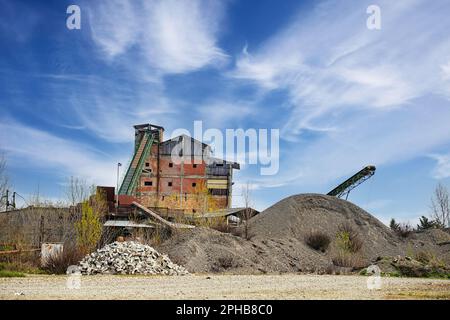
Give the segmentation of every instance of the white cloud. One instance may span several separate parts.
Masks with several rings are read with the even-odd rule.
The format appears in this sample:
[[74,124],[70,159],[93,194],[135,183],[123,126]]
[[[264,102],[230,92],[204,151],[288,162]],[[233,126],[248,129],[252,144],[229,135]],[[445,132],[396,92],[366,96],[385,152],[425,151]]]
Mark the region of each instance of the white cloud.
[[429,157],[437,161],[436,166],[433,171],[433,177],[437,179],[442,179],[450,177],[450,154],[433,154]]
[[5,150],[10,159],[9,166],[18,168],[29,167],[39,167],[55,169],[61,179],[71,176],[76,176],[85,179],[91,183],[110,185],[115,185],[115,167],[116,161],[123,161],[127,159],[117,159],[108,154],[103,153],[89,146],[69,140],[58,137],[46,132],[23,125],[14,121],[0,122],[0,131],[3,135],[7,133],[8,139],[2,139],[1,149]]
[[[302,11],[280,31],[256,48],[249,47],[237,60],[235,68],[228,74],[231,78],[253,82],[268,92],[277,89],[285,90],[292,108],[283,111],[285,121],[282,126],[281,137],[288,141],[281,149],[280,173],[275,177],[261,178],[260,183],[292,183],[303,186],[323,188],[334,180],[351,174],[368,164],[383,165],[396,163],[424,155],[450,141],[450,103],[444,93],[448,92],[448,83],[442,79],[447,73],[448,54],[450,50],[450,21],[444,8],[450,9],[450,3],[443,1],[412,0],[408,1],[381,1],[377,3],[381,8],[382,26],[381,31],[369,31],[365,24],[368,1],[320,2],[313,11]],[[313,139],[301,139],[303,135],[314,135]]]
[[306,13],[302,11],[284,29],[269,39],[254,51],[247,48],[247,53],[238,58],[235,69],[229,73],[231,77],[253,81],[268,89],[287,89],[292,107],[291,117],[284,127],[284,137],[291,140],[297,139],[304,129],[327,129],[333,116],[338,113],[356,109],[370,110],[382,108],[388,111],[394,108],[405,107],[413,100],[428,94],[445,92],[448,85],[443,82],[441,72],[447,74],[448,53],[450,49],[449,33],[450,23],[443,7],[450,5],[442,1],[430,2],[421,0],[401,1],[403,2],[383,1],[379,2],[383,21],[381,31],[369,31],[365,25],[367,3],[359,1],[339,2],[325,1],[319,4],[316,9]]
[[[85,82],[75,84],[64,81],[58,81],[58,91],[63,87],[65,95],[61,99],[61,103],[64,107],[66,112],[72,116],[70,124],[62,126],[88,130],[95,136],[111,142],[130,142],[134,140],[133,125],[150,122],[157,124],[163,124],[180,110],[175,107],[177,102],[166,97],[160,85],[144,85],[132,81],[119,87],[116,82],[109,79],[91,81],[87,76]],[[170,122],[176,122],[173,118]]]
[[[147,1],[113,0],[90,6],[90,24],[92,32],[92,38],[109,59],[114,59],[135,49],[148,67],[159,73],[182,73],[196,70],[209,65],[220,65],[228,58],[217,45],[217,37],[223,13],[223,4],[218,1],[184,0],[157,0]],[[132,60],[136,63],[141,63],[141,61]]]
[[450,60],[448,63],[441,66],[442,75],[443,79],[448,80],[450,80]]
[[196,109],[198,113],[199,117],[208,128],[234,128],[237,122],[244,120],[251,115],[254,109],[253,105],[246,102],[237,100],[235,101],[217,100],[213,100],[215,101],[210,101],[200,106]]

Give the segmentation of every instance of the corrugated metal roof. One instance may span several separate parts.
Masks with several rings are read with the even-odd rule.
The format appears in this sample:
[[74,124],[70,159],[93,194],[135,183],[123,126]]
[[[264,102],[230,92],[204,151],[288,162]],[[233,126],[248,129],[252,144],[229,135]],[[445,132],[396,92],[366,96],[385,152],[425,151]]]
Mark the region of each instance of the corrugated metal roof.
[[[202,215],[194,216],[194,218],[211,218],[218,217],[227,216],[231,215],[236,214],[246,209],[244,208],[246,207],[240,207],[236,208],[230,208],[222,211],[214,212],[207,213]],[[255,212],[259,212],[253,209],[251,210],[254,210]]]
[[109,220],[104,223],[104,226],[111,227],[124,227],[143,228],[154,228],[154,226],[153,225],[138,223],[132,222],[134,221],[124,220]]

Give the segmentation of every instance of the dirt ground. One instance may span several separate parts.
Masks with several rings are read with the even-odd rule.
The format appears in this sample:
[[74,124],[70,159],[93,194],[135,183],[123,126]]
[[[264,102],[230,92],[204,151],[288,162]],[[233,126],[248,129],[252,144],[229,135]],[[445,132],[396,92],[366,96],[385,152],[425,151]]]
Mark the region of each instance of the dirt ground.
[[0,278],[0,299],[147,299],[302,299],[445,299],[450,300],[450,280],[408,278],[381,278],[381,290],[368,290],[367,285],[368,277],[360,276],[326,275],[302,275],[294,274],[272,275],[212,275],[204,274],[174,277],[160,276],[81,276],[81,289],[67,289],[67,276],[29,275],[24,278]]

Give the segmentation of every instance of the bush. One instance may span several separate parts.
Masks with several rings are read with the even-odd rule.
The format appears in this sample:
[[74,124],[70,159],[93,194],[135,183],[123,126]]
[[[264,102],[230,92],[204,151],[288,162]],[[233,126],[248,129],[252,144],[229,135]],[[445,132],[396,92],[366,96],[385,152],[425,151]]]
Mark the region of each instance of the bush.
[[420,222],[417,226],[417,230],[424,230],[436,228],[440,228],[441,226],[437,221],[428,219],[427,217],[423,216],[419,219],[420,221]]
[[305,236],[305,243],[310,247],[315,250],[319,250],[324,253],[327,249],[329,245],[331,240],[330,240],[329,236],[322,232],[318,231],[314,232],[311,232]]
[[363,246],[363,242],[358,232],[348,223],[343,224],[339,225],[336,237],[337,246],[345,252],[354,253],[359,252]]
[[407,223],[402,223],[398,225],[397,229],[394,230],[396,234],[402,238],[408,238],[412,233],[414,231],[412,227]]
[[82,202],[82,215],[81,219],[75,223],[75,227],[77,232],[77,243],[84,253],[88,253],[92,251],[97,245],[101,238],[102,234],[102,225],[100,217],[100,212],[96,211],[93,206],[90,205],[88,201]]
[[219,257],[218,260],[219,265],[224,269],[228,269],[232,267],[234,264],[234,258],[232,256],[229,256],[225,257]]
[[77,265],[81,261],[84,256],[82,251],[76,247],[68,246],[63,249],[62,253],[58,254],[50,255],[46,260],[43,269],[50,273],[55,274],[66,274],[67,268],[71,265]]
[[[396,233],[399,237],[405,238],[409,237],[414,230],[408,223],[398,223],[392,218],[390,222],[390,229]],[[426,221],[421,221],[422,223],[429,224],[429,220],[424,220]],[[420,226],[418,226],[419,228],[420,230]],[[423,217],[423,218],[427,219],[424,217]]]
[[334,255],[332,258],[332,261],[335,266],[345,267],[355,269],[360,269],[366,267],[367,265],[366,261],[358,254],[353,253],[344,251],[342,250],[338,250]]

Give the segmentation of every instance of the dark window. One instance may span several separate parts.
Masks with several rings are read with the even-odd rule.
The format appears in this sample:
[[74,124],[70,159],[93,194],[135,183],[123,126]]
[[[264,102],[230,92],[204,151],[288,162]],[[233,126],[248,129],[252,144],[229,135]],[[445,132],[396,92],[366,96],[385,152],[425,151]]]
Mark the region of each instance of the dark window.
[[150,165],[147,161],[145,164],[146,167],[149,167]]
[[219,167],[223,167],[223,163],[216,163],[216,166]]
[[196,182],[192,183],[192,187],[196,187],[196,183],[194,183]]
[[162,196],[162,201],[164,201],[165,197],[166,196]]
[[168,182],[168,186],[171,187],[172,186],[172,182]]
[[144,184],[146,186],[152,186],[152,181],[145,181]]
[[194,209],[191,210],[193,211],[191,212],[196,213],[196,210]]
[[197,168],[197,164],[193,164],[193,168]]
[[173,167],[173,163],[169,163],[169,167]]
[[228,196],[228,190],[226,189],[209,189],[209,194],[213,195],[222,196]]

